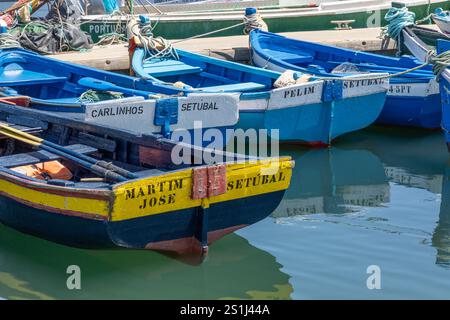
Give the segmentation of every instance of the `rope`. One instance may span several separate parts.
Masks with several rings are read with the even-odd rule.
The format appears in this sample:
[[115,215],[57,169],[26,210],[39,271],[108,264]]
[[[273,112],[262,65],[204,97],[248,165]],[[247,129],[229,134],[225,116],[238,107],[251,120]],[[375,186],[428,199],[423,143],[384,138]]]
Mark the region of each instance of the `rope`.
[[1,33],[0,36],[0,49],[16,48],[20,48],[21,46],[20,44],[12,34],[8,33]]
[[386,37],[387,36],[397,41],[397,43],[400,43],[400,39],[403,28],[409,26],[414,25],[415,21],[415,13],[409,11],[407,7],[400,8],[396,8],[392,7],[388,11],[385,16],[385,20],[389,23],[387,27],[382,28],[382,32],[381,37]]
[[431,23],[431,18],[433,14],[431,12],[431,0],[428,0],[427,13],[427,15],[422,19],[416,21],[416,24],[421,24],[425,22],[430,23]]
[[255,13],[253,14],[244,16],[244,22],[245,26],[243,31],[247,36],[252,30],[259,29],[264,31],[268,31],[268,27],[266,23],[264,22],[259,13]]
[[445,71],[447,67],[450,67],[450,51],[447,51],[437,55],[433,54],[429,55],[428,61],[432,64],[432,68],[433,72],[436,76],[437,80],[439,81],[441,74]]
[[153,31],[157,24],[152,24],[150,20],[146,20],[139,22],[135,22],[131,26],[130,31],[131,29],[132,34],[138,38],[140,44],[144,50],[143,62],[153,59],[158,58],[165,58],[178,60],[179,57],[176,51],[171,42],[162,37],[154,37]]
[[218,33],[241,26],[245,25],[246,23],[245,21],[240,23],[212,31],[198,35],[183,39],[175,41],[173,41],[173,44],[180,43],[186,41],[203,37]]

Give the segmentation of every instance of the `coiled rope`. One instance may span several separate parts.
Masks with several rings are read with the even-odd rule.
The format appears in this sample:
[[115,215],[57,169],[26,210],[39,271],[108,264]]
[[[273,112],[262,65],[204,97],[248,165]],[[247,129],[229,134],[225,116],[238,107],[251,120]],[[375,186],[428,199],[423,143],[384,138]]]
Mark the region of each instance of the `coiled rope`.
[[15,36],[9,33],[0,33],[0,49],[16,48],[20,48],[21,46],[19,42],[15,37]]
[[155,37],[153,31],[157,24],[152,24],[150,20],[142,16],[140,22],[135,21],[131,23],[130,29],[133,35],[138,38],[138,45],[144,49],[144,53],[143,62],[153,59],[158,58],[163,59],[163,58],[179,60],[179,57],[176,51],[171,42],[161,36]]
[[389,37],[397,41],[397,43],[400,43],[400,39],[402,31],[404,28],[409,26],[414,25],[416,16],[414,12],[409,11],[407,7],[400,8],[396,8],[392,7],[388,11],[385,16],[385,20],[389,23],[387,26],[382,28],[381,37]]
[[244,18],[244,24],[245,26],[243,32],[247,35],[253,30],[257,29],[265,31],[268,31],[268,27],[257,11],[256,13],[249,15],[245,15]]

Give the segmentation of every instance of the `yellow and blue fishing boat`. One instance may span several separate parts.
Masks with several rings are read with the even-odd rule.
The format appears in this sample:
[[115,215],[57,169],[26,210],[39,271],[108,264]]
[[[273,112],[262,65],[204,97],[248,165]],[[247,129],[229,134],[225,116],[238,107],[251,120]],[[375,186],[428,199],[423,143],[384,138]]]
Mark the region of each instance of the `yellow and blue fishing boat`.
[[[252,158],[231,154],[226,154],[185,144],[181,144],[153,135],[145,135],[89,123],[39,110],[25,108],[1,102],[0,110],[0,222],[23,232],[56,242],[76,247],[97,248],[119,247],[155,250],[180,254],[204,254],[210,244],[227,234],[265,218],[277,207],[289,185],[294,162],[289,158]],[[174,164],[173,155],[179,153],[191,155],[192,163]],[[215,163],[208,165],[204,160],[210,156],[213,151]]]

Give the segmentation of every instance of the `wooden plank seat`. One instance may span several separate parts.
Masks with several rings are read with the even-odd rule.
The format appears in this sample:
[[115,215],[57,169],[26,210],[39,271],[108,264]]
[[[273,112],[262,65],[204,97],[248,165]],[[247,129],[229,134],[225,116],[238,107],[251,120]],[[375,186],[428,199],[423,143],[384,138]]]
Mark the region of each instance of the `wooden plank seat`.
[[202,72],[202,68],[194,66],[189,65],[177,60],[160,60],[158,61],[146,62],[143,66],[146,72],[155,77],[163,77],[168,76],[190,74]]
[[0,75],[0,86],[6,86],[11,85],[18,86],[33,85],[37,84],[62,83],[68,81],[67,77],[62,77],[54,76],[43,73],[36,72],[28,70],[4,70]]
[[[18,154],[8,156],[0,157],[0,167],[10,168],[34,164],[61,159],[61,157],[50,152],[42,150],[34,151],[34,152]],[[70,145],[65,147],[68,149],[82,154],[89,154],[93,153],[98,150],[95,148],[80,144]]]

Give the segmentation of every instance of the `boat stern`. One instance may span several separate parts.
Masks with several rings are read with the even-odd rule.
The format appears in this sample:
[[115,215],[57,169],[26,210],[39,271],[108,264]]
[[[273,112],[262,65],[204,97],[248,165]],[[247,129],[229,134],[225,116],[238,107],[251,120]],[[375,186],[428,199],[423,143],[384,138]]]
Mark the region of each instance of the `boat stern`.
[[281,201],[285,191],[289,186],[294,162],[289,158],[271,158],[269,159],[230,163],[181,170],[171,173],[135,180],[118,185],[114,190],[114,202],[108,228],[111,239],[119,246],[154,250],[173,253],[180,255],[192,255],[205,254],[210,244],[229,233],[263,219],[272,213]]

